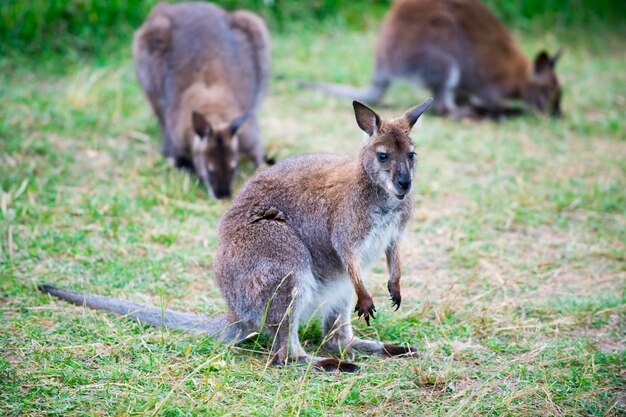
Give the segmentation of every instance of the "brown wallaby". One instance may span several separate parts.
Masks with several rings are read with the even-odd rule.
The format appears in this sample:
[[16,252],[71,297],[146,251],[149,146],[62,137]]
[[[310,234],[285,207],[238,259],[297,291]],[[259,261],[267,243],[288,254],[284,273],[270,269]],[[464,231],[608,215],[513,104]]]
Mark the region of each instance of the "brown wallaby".
[[368,88],[362,89],[336,84],[304,84],[310,87],[322,90],[336,95],[369,103],[375,103],[382,99],[392,80],[402,79],[415,84],[423,84],[432,91],[435,100],[433,108],[437,114],[458,117],[472,113],[458,108],[457,104],[471,103],[479,114],[495,115],[507,113],[506,103],[507,99],[521,99],[527,106],[554,116],[560,116],[561,89],[554,69],[560,53],[551,57],[545,52],[539,52],[533,65],[518,48],[514,39],[502,22],[484,5],[478,0],[397,0],[383,21],[379,37],[372,83]]
[[268,82],[270,66],[270,51],[268,31],[262,19],[254,14],[246,11],[227,12],[212,3],[157,4],[144,24],[135,32],[133,48],[137,77],[152,108],[159,121],[163,138],[163,155],[177,165],[194,171],[206,186],[210,195],[220,198],[230,197],[240,152],[249,155],[258,168],[264,158],[256,112]]
[[357,160],[324,154],[294,157],[259,172],[246,183],[220,221],[218,232],[218,250],[214,264],[214,277],[229,307],[228,315],[213,319],[197,314],[179,313],[129,302],[42,286],[40,290],[76,304],[126,315],[148,324],[208,333],[228,343],[235,343],[262,329],[274,334],[273,362],[281,366],[291,361],[330,371],[356,371],[357,365],[334,359],[310,356],[303,350],[298,337],[298,327],[316,313],[322,318],[325,347],[339,353],[352,350],[388,356],[416,353],[415,349],[357,338],[352,333],[351,314],[356,294],[356,311],[368,324],[376,311],[373,301],[362,281],[363,270],[385,252],[390,275],[388,286],[393,306],[399,307],[401,302],[400,281],[401,272],[398,242],[412,212],[412,200],[409,196],[416,159],[413,142],[408,135],[419,117],[432,103],[430,99],[388,122],[363,104],[353,102],[357,123],[368,136]]

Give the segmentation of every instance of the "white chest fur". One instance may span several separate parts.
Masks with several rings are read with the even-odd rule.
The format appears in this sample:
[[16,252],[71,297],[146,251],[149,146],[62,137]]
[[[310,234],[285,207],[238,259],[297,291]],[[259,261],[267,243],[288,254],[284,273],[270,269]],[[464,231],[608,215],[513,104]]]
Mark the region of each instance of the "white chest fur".
[[359,245],[357,250],[357,254],[361,268],[369,266],[372,262],[381,257],[387,247],[393,242],[399,239],[402,232],[402,212],[399,210],[385,213],[376,213],[372,215],[372,226],[370,231]]

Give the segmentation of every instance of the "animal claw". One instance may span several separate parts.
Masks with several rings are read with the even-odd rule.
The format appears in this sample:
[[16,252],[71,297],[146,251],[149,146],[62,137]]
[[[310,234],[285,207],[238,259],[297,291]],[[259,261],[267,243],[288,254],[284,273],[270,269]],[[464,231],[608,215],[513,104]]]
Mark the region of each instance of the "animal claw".
[[399,294],[395,294],[390,297],[391,302],[391,308],[396,307],[395,310],[396,312],[399,308],[401,303],[401,296]]
[[356,306],[354,311],[357,312],[359,318],[363,318],[369,327],[370,323],[370,318],[375,319],[375,315],[376,309],[371,298],[369,300],[358,302]]

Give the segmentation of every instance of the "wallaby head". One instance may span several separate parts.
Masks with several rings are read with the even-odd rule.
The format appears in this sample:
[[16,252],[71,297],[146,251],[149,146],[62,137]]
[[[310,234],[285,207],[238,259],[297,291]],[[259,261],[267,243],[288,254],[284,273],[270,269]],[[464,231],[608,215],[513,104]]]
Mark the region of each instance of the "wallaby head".
[[356,119],[359,126],[366,134],[366,142],[360,154],[362,166],[372,182],[399,200],[403,200],[411,191],[412,178],[416,162],[416,156],[413,142],[409,135],[418,118],[431,106],[433,99],[431,98],[423,103],[408,110],[401,116],[392,120],[384,120],[375,112],[363,104],[355,101],[353,103]]
[[249,115],[245,114],[229,123],[213,126],[205,116],[195,110],[192,114],[192,125],[194,137],[192,144],[192,158],[195,171],[203,182],[210,194],[219,199],[231,197],[232,184],[237,171],[239,158],[239,139],[237,133]]
[[533,74],[530,83],[527,95],[527,102],[540,111],[549,114],[554,117],[561,117],[561,97],[562,93],[560,84],[555,71],[555,67],[560,57],[562,52],[558,51],[552,58],[546,51],[541,51],[535,58],[533,66]]

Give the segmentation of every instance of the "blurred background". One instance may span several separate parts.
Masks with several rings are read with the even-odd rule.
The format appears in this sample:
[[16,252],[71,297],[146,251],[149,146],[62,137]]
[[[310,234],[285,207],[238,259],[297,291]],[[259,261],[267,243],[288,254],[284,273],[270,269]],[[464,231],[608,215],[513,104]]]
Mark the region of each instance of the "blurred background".
[[[65,50],[97,52],[106,44],[128,38],[134,29],[140,25],[145,17],[158,0],[3,0],[0,4],[0,49],[15,49],[31,53]],[[506,23],[520,30],[532,31],[539,29],[562,30],[568,28],[585,28],[585,32],[578,32],[580,37],[593,37],[606,31],[623,30],[626,25],[626,1],[620,0],[485,0],[486,4]],[[357,30],[377,24],[391,4],[392,0],[365,0],[357,1],[323,0],[300,1],[294,0],[225,0],[214,2],[228,9],[245,8],[256,12],[264,17],[273,31],[288,31],[302,25],[323,24],[339,25]]]

